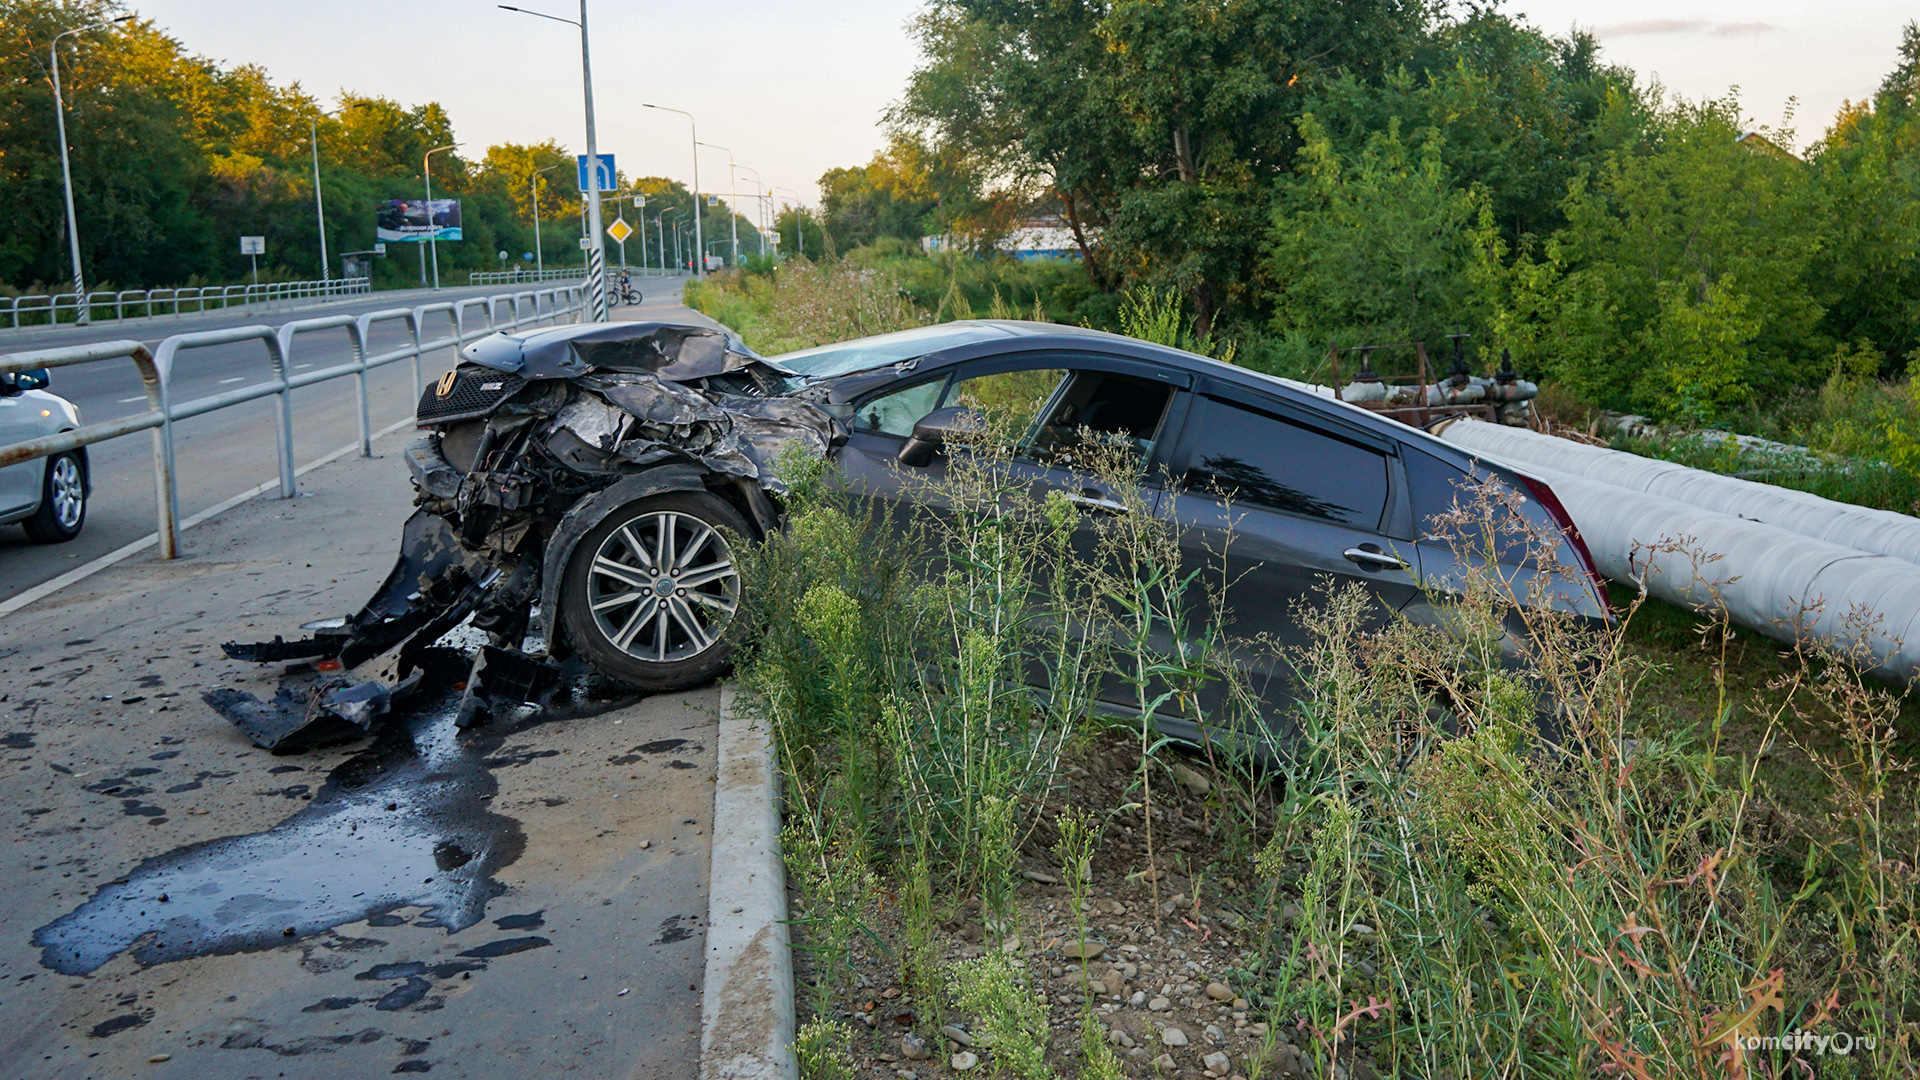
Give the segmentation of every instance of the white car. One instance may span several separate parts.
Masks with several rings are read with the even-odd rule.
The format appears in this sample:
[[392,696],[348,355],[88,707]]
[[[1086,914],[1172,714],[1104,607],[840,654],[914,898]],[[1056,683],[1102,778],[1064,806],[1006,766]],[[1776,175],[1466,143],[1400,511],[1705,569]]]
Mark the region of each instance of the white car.
[[[40,543],[59,543],[77,538],[84,524],[90,481],[86,452],[83,448],[0,468],[0,524],[22,523],[30,540]],[[72,403],[43,389],[50,383],[45,369],[15,374],[0,374],[0,448],[80,427],[79,411]]]

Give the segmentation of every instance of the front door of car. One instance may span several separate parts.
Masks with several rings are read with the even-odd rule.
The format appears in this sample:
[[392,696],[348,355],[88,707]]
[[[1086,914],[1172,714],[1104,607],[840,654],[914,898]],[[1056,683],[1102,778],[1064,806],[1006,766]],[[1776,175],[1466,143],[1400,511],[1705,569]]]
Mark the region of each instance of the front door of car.
[[[1104,356],[1051,353],[982,359],[882,390],[856,404],[848,441],[838,455],[840,481],[852,491],[890,506],[918,509],[937,504],[952,452],[943,448],[924,467],[903,466],[898,459],[918,419],[942,407],[963,406],[983,414],[1014,446],[1013,474],[1043,491],[1061,489],[1090,512],[1104,512],[1117,493],[1079,466],[1087,460],[1083,440],[1090,438],[1134,460],[1144,477],[1159,473],[1163,434],[1190,378],[1184,373],[1157,365]],[[1160,489],[1150,482],[1141,487],[1147,510],[1152,511]]]
[[[38,401],[25,395],[13,385],[13,375],[0,375],[6,385],[0,386],[0,446],[7,446],[37,438],[54,430],[52,423],[41,416],[42,407]],[[0,468],[0,521],[34,507],[40,499],[46,463],[42,458]]]
[[[942,487],[954,456],[969,451],[946,447],[923,467],[903,466],[898,459],[917,419],[936,409],[959,405],[983,414],[1014,446],[1010,477],[1044,500],[1048,491],[1061,491],[1087,515],[1072,542],[1083,559],[1095,557],[1094,527],[1101,518],[1121,513],[1155,514],[1161,500],[1167,432],[1177,429],[1192,379],[1183,371],[1121,358],[1068,353],[1050,353],[988,359],[961,365],[935,378],[888,388],[860,402],[838,460],[842,484],[895,513],[898,520],[945,509]],[[1119,490],[1087,468],[1092,456],[1131,461],[1140,479],[1132,492]],[[1156,649],[1169,648],[1174,640],[1169,627],[1156,627],[1151,642]],[[1102,687],[1101,697],[1121,703],[1131,696],[1115,684]]]
[[[1249,681],[1271,726],[1283,740],[1291,727],[1286,718],[1293,697],[1286,660],[1275,652],[1305,647],[1312,638],[1301,616],[1323,605],[1329,589],[1359,585],[1369,596],[1361,630],[1380,629],[1419,592],[1414,545],[1396,537],[1407,532],[1403,474],[1394,445],[1265,398],[1217,387],[1197,395],[1170,462],[1179,480],[1163,500],[1164,515],[1179,529],[1185,572],[1196,570],[1224,597],[1225,635],[1243,642],[1260,637],[1259,646],[1236,649],[1233,660]],[[1201,713],[1216,716],[1224,701],[1223,685],[1214,682],[1199,695]],[[1206,604],[1190,605],[1188,635],[1197,641],[1205,631]]]

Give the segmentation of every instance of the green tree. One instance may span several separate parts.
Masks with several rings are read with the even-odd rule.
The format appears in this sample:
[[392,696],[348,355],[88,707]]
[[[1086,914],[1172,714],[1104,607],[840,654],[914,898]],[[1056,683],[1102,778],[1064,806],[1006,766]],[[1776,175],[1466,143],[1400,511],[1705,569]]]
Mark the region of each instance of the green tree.
[[1304,144],[1300,177],[1285,185],[1273,219],[1268,275],[1275,284],[1273,328],[1308,349],[1324,349],[1331,338],[1350,345],[1432,339],[1457,327],[1469,316],[1472,296],[1466,269],[1471,255],[1471,228],[1480,198],[1453,185],[1442,162],[1446,142],[1434,131],[1421,132],[1417,156],[1408,146],[1395,119],[1348,162],[1341,161],[1317,119],[1310,113],[1298,122]]

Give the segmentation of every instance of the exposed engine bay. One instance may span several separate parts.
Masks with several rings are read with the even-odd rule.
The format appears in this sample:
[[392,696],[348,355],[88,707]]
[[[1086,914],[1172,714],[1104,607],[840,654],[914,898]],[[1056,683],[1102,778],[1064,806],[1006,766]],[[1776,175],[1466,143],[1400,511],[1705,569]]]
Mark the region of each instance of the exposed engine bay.
[[[264,748],[275,748],[316,725],[366,729],[415,690],[422,675],[447,666],[434,645],[462,625],[485,637],[467,670],[459,717],[464,725],[494,710],[540,702],[568,662],[578,660],[607,677],[645,689],[668,689],[703,681],[727,663],[723,632],[739,593],[730,544],[757,539],[776,527],[781,491],[776,459],[791,446],[821,457],[846,438],[845,428],[819,405],[789,394],[799,382],[720,330],[660,323],[617,323],[559,327],[484,338],[462,349],[459,366],[422,392],[415,420],[428,433],[404,449],[419,508],[405,525],[399,560],[373,599],[352,615],[306,624],[307,638],[222,646],[235,659],[265,663],[294,662],[320,674],[303,690],[262,702],[242,692],[216,689],[205,698]],[[352,678],[351,670],[397,650],[393,682]]]

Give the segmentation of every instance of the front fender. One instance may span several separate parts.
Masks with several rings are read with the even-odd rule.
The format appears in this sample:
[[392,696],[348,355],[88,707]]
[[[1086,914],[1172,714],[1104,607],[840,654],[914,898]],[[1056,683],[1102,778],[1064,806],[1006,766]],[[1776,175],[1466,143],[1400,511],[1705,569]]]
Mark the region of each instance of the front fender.
[[705,473],[691,466],[677,464],[664,466],[624,478],[576,503],[565,513],[547,541],[543,558],[539,611],[533,628],[547,638],[550,650],[559,624],[555,616],[563,573],[580,539],[616,508],[639,499],[674,491],[706,491]]

